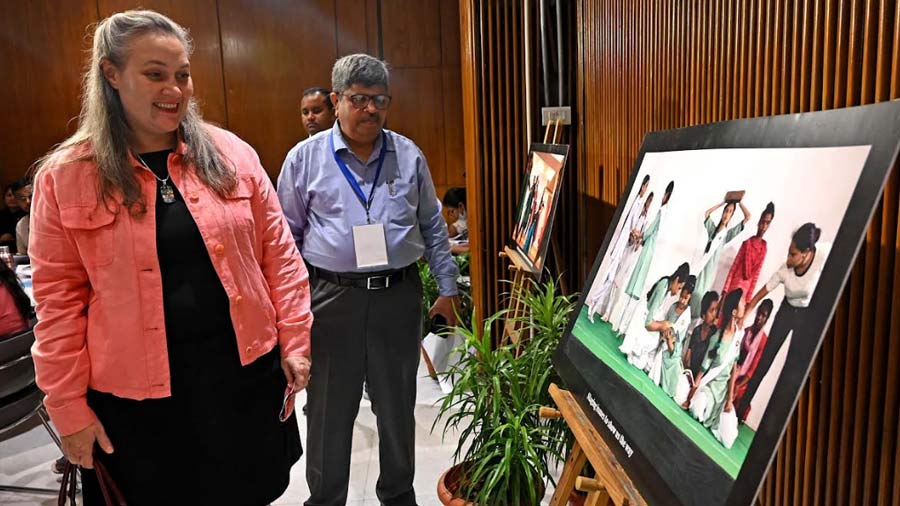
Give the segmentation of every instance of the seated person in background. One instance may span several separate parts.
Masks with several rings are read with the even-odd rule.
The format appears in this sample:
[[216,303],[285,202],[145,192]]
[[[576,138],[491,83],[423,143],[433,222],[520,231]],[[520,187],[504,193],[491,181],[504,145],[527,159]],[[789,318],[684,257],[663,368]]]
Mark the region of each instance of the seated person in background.
[[447,190],[443,198],[443,204],[447,209],[448,215],[452,221],[448,224],[448,234],[450,238],[456,238],[462,235],[467,235],[468,229],[466,219],[466,189],[461,187],[454,187]]
[[447,210],[447,214],[450,220],[448,227],[448,235],[451,241],[451,253],[456,254],[466,253],[469,251],[468,240],[468,228],[466,218],[466,189],[461,187],[454,187],[447,190],[442,201]]
[[3,201],[5,205],[3,209],[0,209],[0,245],[10,246],[11,251],[15,251],[15,242],[16,224],[25,214],[21,209],[15,196],[12,189],[12,183],[5,188]]
[[13,183],[11,187],[21,210],[26,214],[18,222],[15,229],[16,235],[16,252],[20,255],[28,255],[28,244],[30,228],[30,215],[31,199],[33,191],[32,182],[29,177],[25,177]]
[[21,287],[15,274],[5,263],[0,262],[0,336],[3,336],[20,332],[28,328],[28,321],[32,314],[31,300]]
[[331,129],[336,119],[334,107],[330,99],[330,90],[319,87],[314,87],[304,90],[301,100],[301,115],[304,127],[310,137],[321,131]]

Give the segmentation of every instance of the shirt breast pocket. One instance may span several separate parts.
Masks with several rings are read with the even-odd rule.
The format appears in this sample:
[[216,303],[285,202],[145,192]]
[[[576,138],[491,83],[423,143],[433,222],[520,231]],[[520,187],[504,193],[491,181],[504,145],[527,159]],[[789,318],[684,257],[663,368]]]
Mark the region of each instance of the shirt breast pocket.
[[397,225],[405,227],[414,226],[417,222],[419,199],[418,187],[415,182],[399,178],[392,181],[389,180],[382,191],[387,190],[388,196],[389,215],[391,223]]
[[116,234],[115,228],[116,214],[100,206],[80,206],[60,209],[60,220],[63,227],[69,230],[75,241],[78,252],[84,265],[88,267],[101,267],[111,264],[115,258]]

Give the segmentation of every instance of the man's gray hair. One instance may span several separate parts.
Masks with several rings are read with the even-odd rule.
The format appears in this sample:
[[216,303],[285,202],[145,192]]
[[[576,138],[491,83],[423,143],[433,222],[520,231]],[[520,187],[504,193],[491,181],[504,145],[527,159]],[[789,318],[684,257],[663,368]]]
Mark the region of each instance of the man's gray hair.
[[386,90],[389,86],[389,71],[386,63],[376,58],[366,54],[352,54],[338,59],[333,66],[332,77],[332,91],[341,94],[355,84],[367,87],[383,86]]

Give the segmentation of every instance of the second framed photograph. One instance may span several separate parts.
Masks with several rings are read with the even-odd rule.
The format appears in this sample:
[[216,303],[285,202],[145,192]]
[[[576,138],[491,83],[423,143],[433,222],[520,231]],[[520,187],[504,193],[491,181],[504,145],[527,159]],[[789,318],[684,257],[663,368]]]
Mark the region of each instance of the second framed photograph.
[[521,254],[528,270],[534,274],[536,278],[540,278],[550,240],[551,231],[559,194],[559,189],[565,166],[568,152],[568,145],[533,144],[529,154],[520,199],[513,226],[512,243],[515,250]]

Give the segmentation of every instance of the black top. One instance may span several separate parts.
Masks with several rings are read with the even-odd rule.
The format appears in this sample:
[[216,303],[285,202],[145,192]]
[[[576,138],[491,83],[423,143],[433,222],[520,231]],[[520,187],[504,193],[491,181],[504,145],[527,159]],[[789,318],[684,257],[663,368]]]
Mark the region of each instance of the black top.
[[[233,329],[229,311],[229,299],[214,268],[206,245],[182,195],[170,180],[165,183],[173,190],[175,202],[165,204],[159,190],[164,184],[157,180],[156,204],[155,202],[157,250],[162,277],[164,306],[167,332],[174,331],[176,335],[218,332]],[[168,177],[166,162],[170,150],[141,154],[142,158],[157,177],[164,179]]]
[[[230,315],[229,299],[214,268],[204,240],[180,192],[169,179],[166,183],[174,192],[175,202],[165,203],[159,190],[164,183],[157,180],[156,204],[156,241],[162,281],[165,321],[170,363],[172,371],[173,393],[181,384],[185,372],[191,375],[191,385],[205,384],[213,378],[231,378],[230,371],[239,372],[240,364],[236,339]],[[167,159],[172,150],[140,154],[140,158],[157,177],[165,180],[168,176]],[[198,362],[196,357],[206,357]]]
[[7,233],[15,234],[16,225],[20,219],[26,215],[26,213],[19,209],[12,211],[8,208],[0,209],[0,235]]
[[0,235],[9,234],[13,236],[11,240],[5,241],[0,241],[0,245],[10,246],[11,252],[16,252],[16,242],[15,238],[16,232],[16,226],[19,220],[27,214],[21,210],[12,211],[7,208],[0,210]]
[[702,363],[707,353],[710,341],[716,330],[716,326],[711,326],[709,334],[705,340],[701,339],[703,325],[701,324],[694,329],[690,338],[689,347],[691,351],[691,360],[688,366],[695,378],[701,371],[702,367]]

